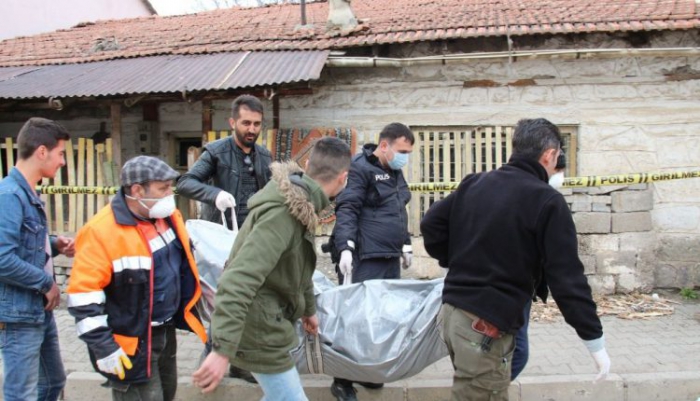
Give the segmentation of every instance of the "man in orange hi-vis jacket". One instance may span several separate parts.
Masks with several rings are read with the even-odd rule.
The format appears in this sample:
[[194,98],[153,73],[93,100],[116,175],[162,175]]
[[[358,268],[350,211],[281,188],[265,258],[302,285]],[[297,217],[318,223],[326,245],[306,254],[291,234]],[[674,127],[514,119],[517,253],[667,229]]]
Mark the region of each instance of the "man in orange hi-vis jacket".
[[107,377],[113,400],[174,400],[177,384],[176,347],[175,328],[194,331],[204,343],[206,339],[205,330],[194,308],[201,295],[201,289],[189,239],[181,214],[175,207],[172,189],[173,181],[179,174],[161,160],[148,156],[138,156],[126,162],[121,172],[121,189],[110,203],[99,212],[78,232],[76,240],[76,253],[68,289],[68,310],[75,318],[79,337],[87,343],[91,360],[98,371]]

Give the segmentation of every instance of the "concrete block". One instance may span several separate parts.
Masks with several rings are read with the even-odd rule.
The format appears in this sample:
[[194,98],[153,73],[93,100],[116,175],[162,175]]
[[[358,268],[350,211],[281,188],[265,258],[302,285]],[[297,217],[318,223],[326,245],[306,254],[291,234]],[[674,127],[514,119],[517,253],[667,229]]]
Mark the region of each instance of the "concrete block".
[[618,375],[608,375],[607,380],[595,382],[595,375],[580,375],[546,376],[537,377],[533,376],[525,377],[519,379],[521,387],[521,400],[539,400],[596,401],[616,401],[625,399],[625,388],[623,379]]
[[653,275],[650,280],[649,278],[636,273],[628,273],[626,274],[620,274],[616,276],[616,280],[615,292],[618,294],[626,294],[634,292],[650,292],[654,288],[653,281]]
[[178,380],[178,387],[175,399],[183,401],[220,401],[230,399],[231,394],[236,394],[236,400],[249,401],[257,401],[262,398],[263,392],[259,386],[236,379],[224,378],[215,391],[208,394],[202,394],[201,389],[193,385],[190,377],[180,377]]
[[634,291],[649,292],[655,287],[655,273],[657,265],[652,251],[644,251],[637,254],[637,262],[634,273],[630,275],[621,274],[618,276],[616,290],[622,292],[630,292]]
[[406,392],[406,400],[417,401],[445,401],[450,400],[451,396],[452,378],[447,379],[416,380],[411,382]]
[[606,204],[607,205],[611,205],[612,201],[612,196],[610,195],[598,195],[594,196],[591,196],[591,202],[598,203]]
[[670,206],[665,206],[662,208],[655,208],[652,212],[652,218],[654,227],[661,231],[670,232],[698,232],[700,229],[700,207],[692,206],[680,206],[676,207]]
[[654,270],[654,286],[662,288],[677,288],[690,287],[700,285],[697,281],[693,282],[695,279],[695,275],[696,263],[688,262],[677,262],[673,263],[665,262],[667,263],[659,264]]
[[619,235],[615,234],[600,235],[592,234],[587,235],[578,235],[579,245],[579,252],[585,254],[595,254],[601,251],[616,251],[620,250]]
[[627,384],[627,400],[650,400],[665,401],[688,400],[694,400],[700,396],[700,371],[688,371],[684,372],[664,372],[637,374],[624,374],[622,376]]
[[624,186],[602,186],[600,187],[595,187],[587,188],[588,193],[593,196],[605,195],[610,194],[621,189],[627,188]]
[[611,212],[611,208],[608,204],[595,202],[591,204],[591,211],[594,212],[602,212],[607,213]]
[[628,190],[639,191],[647,190],[649,184],[643,183],[639,183],[641,184],[636,184],[628,186],[627,188]]
[[106,381],[104,377],[97,373],[91,372],[73,372],[68,375],[66,385],[64,389],[64,401],[82,401],[105,400],[111,399],[111,390],[100,385]]
[[627,251],[628,252],[617,251],[619,252],[611,252],[601,252],[596,255],[596,263],[597,273],[602,274],[625,274],[634,273],[637,259],[636,257],[636,253]]
[[698,258],[698,250],[700,250],[700,235],[659,235],[658,247],[656,255],[660,261],[697,262]]
[[[452,378],[448,379],[433,379],[411,380],[408,384],[406,390],[406,401],[447,401],[451,399]],[[508,389],[509,401],[516,401],[521,400],[520,395],[520,383],[517,381],[511,383]],[[358,390],[358,399],[365,399],[364,397],[360,398]]]
[[626,212],[649,211],[653,209],[653,195],[651,191],[621,191],[612,193],[612,210],[615,212]]
[[584,274],[588,274],[587,275],[596,273],[596,257],[592,255],[579,255],[579,257],[584,266]]
[[581,212],[573,215],[573,217],[578,233],[582,234],[589,233],[610,233],[611,214],[605,213]]
[[615,293],[615,287],[616,283],[613,275],[607,275],[598,274],[594,275],[587,276],[588,282],[592,290],[593,294],[602,295],[609,295]]
[[651,212],[633,212],[629,213],[612,213],[612,232],[616,233],[629,232],[643,232],[652,230],[651,216]]
[[580,202],[581,203],[591,202],[591,197],[587,194],[575,194],[568,197],[566,197],[567,202],[574,203]]
[[571,204],[571,208],[570,208],[572,212],[589,212],[592,210],[591,203],[589,202],[574,202]]
[[[633,251],[639,253],[654,252],[657,245],[657,236],[655,232],[652,231],[648,232],[631,232],[618,234],[619,238],[620,250],[625,251]],[[650,258],[654,258],[653,254]]]
[[58,285],[62,285],[66,283],[67,278],[65,275],[61,275],[57,274],[55,277],[56,282]]

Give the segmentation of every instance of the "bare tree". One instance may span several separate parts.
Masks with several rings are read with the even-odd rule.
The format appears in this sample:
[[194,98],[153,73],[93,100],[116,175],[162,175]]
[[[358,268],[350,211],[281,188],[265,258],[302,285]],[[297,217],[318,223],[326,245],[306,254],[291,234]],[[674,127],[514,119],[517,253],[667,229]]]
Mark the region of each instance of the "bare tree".
[[256,7],[272,4],[299,3],[301,0],[195,0],[191,6],[193,12],[199,11],[235,7],[233,6]]

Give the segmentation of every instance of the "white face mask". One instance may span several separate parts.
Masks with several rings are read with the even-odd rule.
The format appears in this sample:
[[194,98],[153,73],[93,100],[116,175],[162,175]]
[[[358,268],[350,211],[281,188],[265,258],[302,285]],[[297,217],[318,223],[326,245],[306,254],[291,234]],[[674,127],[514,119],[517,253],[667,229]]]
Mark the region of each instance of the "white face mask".
[[550,185],[555,188],[561,188],[563,185],[565,177],[563,172],[558,172],[560,173],[556,173],[550,177],[549,182]]
[[[165,218],[170,216],[176,210],[176,206],[173,194],[160,198],[147,198],[137,199],[128,195],[124,195],[131,199],[137,200],[143,207],[149,210],[149,217],[154,219],[161,218]],[[156,202],[153,206],[149,208],[143,201],[154,201]]]

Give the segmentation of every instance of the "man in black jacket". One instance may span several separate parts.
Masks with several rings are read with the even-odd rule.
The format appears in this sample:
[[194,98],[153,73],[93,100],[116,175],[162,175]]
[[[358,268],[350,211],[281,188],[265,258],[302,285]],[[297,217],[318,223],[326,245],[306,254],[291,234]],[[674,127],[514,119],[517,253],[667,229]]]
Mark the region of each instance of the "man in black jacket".
[[[410,199],[411,195],[401,169],[406,165],[414,143],[414,136],[409,128],[399,123],[392,123],[383,128],[379,136],[379,144],[366,144],[361,153],[353,157],[348,176],[347,186],[337,198],[336,219],[333,235],[334,246],[340,255],[337,271],[341,282],[349,278],[353,284],[373,279],[400,279],[400,269],[410,267],[412,258],[411,239],[408,231],[406,206]],[[331,388],[332,394],[339,400],[357,400],[352,381],[336,378]],[[380,383],[359,383],[370,388],[379,388],[384,385]]]
[[526,119],[518,122],[513,137],[513,154],[508,163],[497,170],[466,176],[456,191],[430,208],[420,224],[427,252],[449,270],[445,279],[442,308],[440,313],[441,327],[455,369],[452,392],[452,400],[507,400],[511,359],[514,347],[514,335],[524,322],[523,310],[544,277],[565,319],[575,330],[593,356],[599,370],[599,377],[603,377],[609,372],[610,362],[604,344],[603,332],[578,253],[576,231],[570,211],[562,195],[548,184],[549,177],[553,175],[561,149],[561,136],[557,127],[545,119]]
[[205,145],[203,153],[188,172],[180,177],[177,184],[177,193],[202,202],[202,218],[209,221],[221,222],[220,212],[225,212],[228,226],[232,227],[232,212],[235,207],[238,227],[242,225],[248,213],[247,202],[249,198],[269,181],[271,176],[269,167],[272,161],[270,151],[255,143],[262,129],[263,105],[255,96],[241,95],[232,102],[232,116],[228,121],[235,134],[230,138],[224,138]]
[[[224,138],[205,145],[203,153],[188,172],[180,177],[177,184],[178,194],[202,202],[202,219],[214,222],[222,222],[221,213],[225,214],[227,227],[233,227],[233,212],[236,211],[237,228],[240,228],[248,214],[247,200],[268,182],[271,176],[269,167],[272,161],[270,151],[255,143],[262,129],[263,106],[259,99],[250,95],[241,95],[232,101],[232,116],[229,123],[235,134],[230,138]],[[255,383],[255,378],[248,372],[231,366],[230,376]],[[211,342],[208,341],[205,350],[205,355],[211,351]]]

